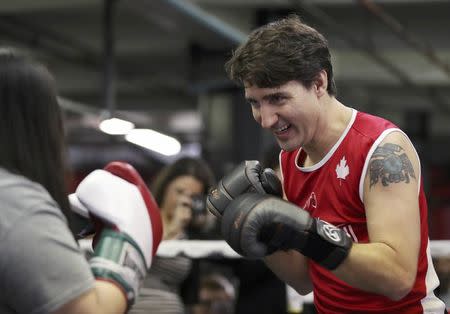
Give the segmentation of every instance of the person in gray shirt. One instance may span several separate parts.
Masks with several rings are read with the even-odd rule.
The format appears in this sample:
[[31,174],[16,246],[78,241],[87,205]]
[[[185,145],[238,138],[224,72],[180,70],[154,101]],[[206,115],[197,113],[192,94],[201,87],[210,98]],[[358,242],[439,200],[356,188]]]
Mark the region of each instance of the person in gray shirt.
[[[80,183],[75,196],[85,211],[86,216],[97,216],[97,226],[102,226],[96,234],[94,258],[87,262],[70,229],[71,208],[65,189],[64,133],[62,120],[52,76],[44,67],[15,50],[8,48],[0,48],[0,253],[0,314],[21,313],[66,313],[124,313],[132,304],[160,241],[162,232],[159,210],[148,191],[140,186],[142,180],[132,167],[119,162],[104,170],[96,170]],[[126,258],[123,262],[111,254],[112,249],[118,249]],[[117,218],[108,220],[115,228],[111,228],[104,223],[112,210]],[[139,238],[133,230],[138,230],[146,239]],[[104,246],[105,241],[109,241],[110,248]],[[121,221],[127,220],[128,228]],[[109,206],[93,206],[105,203]]]

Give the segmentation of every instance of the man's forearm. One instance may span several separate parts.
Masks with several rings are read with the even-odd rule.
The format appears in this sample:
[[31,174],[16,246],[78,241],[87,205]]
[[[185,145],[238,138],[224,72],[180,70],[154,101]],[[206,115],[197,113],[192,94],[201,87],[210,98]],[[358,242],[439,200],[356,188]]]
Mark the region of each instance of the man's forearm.
[[389,246],[383,243],[369,243],[365,244],[355,244],[352,248],[348,257],[334,272],[336,276],[350,285],[357,288],[382,295],[394,300],[398,300],[405,296],[409,292],[413,285],[416,277],[417,267],[417,260],[407,264],[403,262],[396,251]]
[[308,270],[307,258],[302,255],[298,252],[294,250],[287,251],[278,251],[271,255],[265,257],[264,260],[266,264],[280,279],[293,288],[301,295],[305,295],[312,291],[312,285],[309,277]]

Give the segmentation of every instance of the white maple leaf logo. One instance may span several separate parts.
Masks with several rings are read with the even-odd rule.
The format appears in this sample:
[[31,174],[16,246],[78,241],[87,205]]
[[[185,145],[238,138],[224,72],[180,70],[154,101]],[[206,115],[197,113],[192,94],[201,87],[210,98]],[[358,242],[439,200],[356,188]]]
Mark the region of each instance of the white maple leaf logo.
[[342,179],[345,180],[349,173],[349,168],[346,162],[345,155],[340,161],[340,162],[337,166],[335,172],[336,170],[337,177],[338,179]]

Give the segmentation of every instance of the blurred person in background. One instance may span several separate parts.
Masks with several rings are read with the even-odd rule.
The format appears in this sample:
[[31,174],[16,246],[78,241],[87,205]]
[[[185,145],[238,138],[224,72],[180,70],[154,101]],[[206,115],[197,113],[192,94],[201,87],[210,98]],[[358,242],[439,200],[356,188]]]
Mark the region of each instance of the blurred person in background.
[[[214,176],[208,164],[201,159],[189,157],[183,157],[162,169],[156,177],[152,185],[152,191],[161,209],[161,213],[164,229],[163,240],[175,240],[188,239],[208,233],[214,227],[215,219],[204,207],[204,200],[208,191],[214,183]],[[195,302],[197,286],[196,278],[198,274],[194,274],[188,278],[192,271],[193,262],[190,258],[183,256],[178,256],[173,258],[156,257],[153,264],[154,269],[149,272],[138,300],[130,313],[134,314],[143,313],[168,313],[179,314],[185,312],[184,302]]]
[[[161,238],[161,225],[159,210],[137,172],[123,164],[118,165],[124,174],[133,178],[133,182],[126,180],[112,170],[97,170],[88,176],[90,180],[81,182],[82,189],[77,189],[76,198],[83,202],[86,215],[95,214],[97,226],[102,227],[97,234],[97,242],[91,264],[87,262],[68,226],[72,214],[65,187],[66,166],[63,122],[58,102],[54,79],[46,68],[16,50],[9,48],[0,48],[0,213],[0,250],[2,254],[0,261],[0,313],[52,313],[56,314],[85,313],[123,313],[132,305]],[[129,261],[138,267],[129,267],[127,263],[113,259],[112,251],[131,255]],[[105,216],[115,216],[118,220],[109,220],[116,226],[106,225]],[[127,219],[130,229],[119,222]],[[109,241],[109,247],[103,246],[104,240]],[[144,239],[136,235],[135,231],[139,233]],[[137,214],[141,219],[134,219]]]
[[234,309],[235,295],[235,288],[231,282],[226,277],[219,273],[212,273],[210,274],[202,275],[200,279],[199,288],[198,304],[192,306],[189,312],[191,314],[231,314],[235,313]]

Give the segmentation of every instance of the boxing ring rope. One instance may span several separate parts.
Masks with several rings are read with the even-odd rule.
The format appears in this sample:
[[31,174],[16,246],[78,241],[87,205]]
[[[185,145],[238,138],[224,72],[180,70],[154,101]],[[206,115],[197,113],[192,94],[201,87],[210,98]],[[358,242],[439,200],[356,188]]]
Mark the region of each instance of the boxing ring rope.
[[[162,257],[169,258],[177,256],[186,256],[194,259],[203,258],[221,258],[228,259],[243,258],[238,254],[223,240],[165,240],[160,243],[157,252],[157,256]],[[303,305],[309,304],[313,304],[313,294],[312,292],[304,296],[300,295],[292,288],[286,285],[287,299],[287,305],[292,313],[300,313],[299,311]],[[450,258],[450,240],[430,240],[430,251],[433,258]],[[79,240],[80,248],[86,253],[92,253],[92,240],[86,239]]]
[[[161,242],[157,251],[157,256],[164,257],[173,257],[181,255],[192,258],[206,258],[210,257],[231,258],[241,258],[241,256],[234,251],[225,241],[221,240],[167,240]],[[430,249],[432,257],[450,257],[450,240],[430,240]],[[91,252],[92,250],[91,244],[92,240],[88,239],[79,240],[80,248],[85,252]]]

